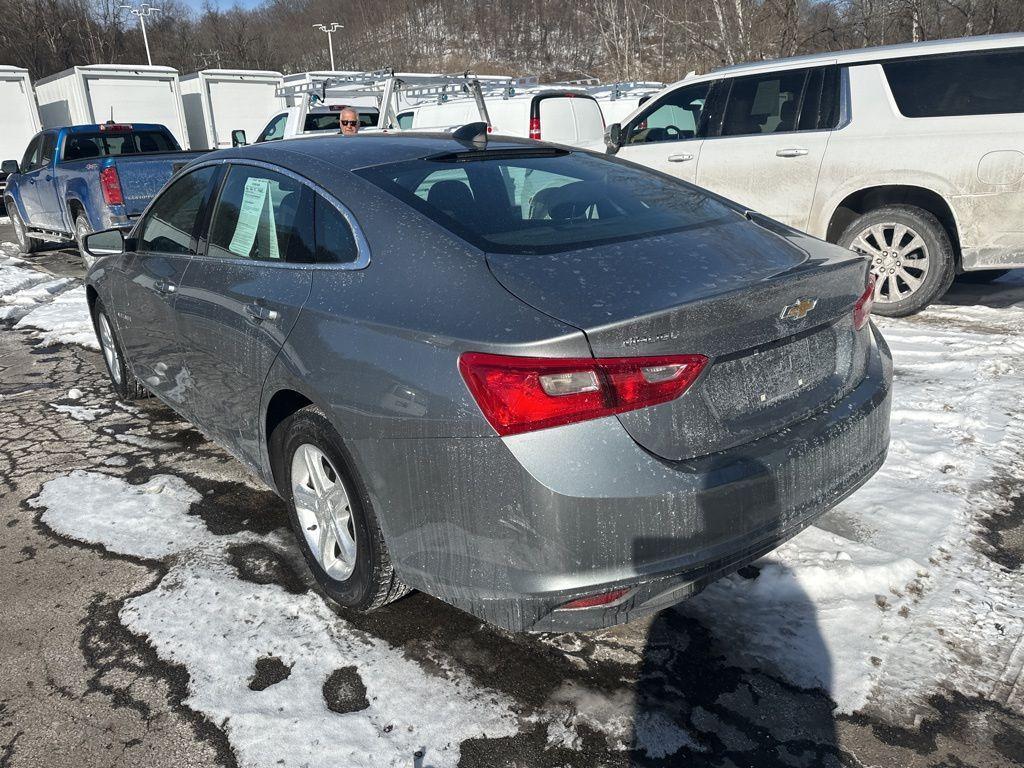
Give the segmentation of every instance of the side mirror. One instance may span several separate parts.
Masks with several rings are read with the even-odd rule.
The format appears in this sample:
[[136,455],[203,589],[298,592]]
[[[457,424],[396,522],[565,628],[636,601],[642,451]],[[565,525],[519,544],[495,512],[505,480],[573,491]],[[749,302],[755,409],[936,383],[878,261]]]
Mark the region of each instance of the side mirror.
[[84,247],[87,254],[94,257],[123,254],[126,250],[124,232],[119,229],[109,229],[86,235],[84,239]]
[[231,132],[232,147],[246,146],[247,144],[246,134],[244,130],[236,129]]
[[623,135],[622,128],[619,123],[613,123],[607,127],[605,134],[605,142],[608,154],[615,154],[622,145]]
[[7,175],[17,174],[21,171],[17,160],[5,160],[0,165],[0,171]]

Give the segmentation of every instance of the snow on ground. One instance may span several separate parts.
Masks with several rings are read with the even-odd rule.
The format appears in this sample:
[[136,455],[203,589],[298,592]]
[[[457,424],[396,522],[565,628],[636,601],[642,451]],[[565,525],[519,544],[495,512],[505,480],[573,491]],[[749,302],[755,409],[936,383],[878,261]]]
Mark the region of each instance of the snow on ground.
[[[110,551],[143,558],[171,558],[169,571],[154,590],[127,601],[120,616],[130,630],[147,637],[162,657],[187,668],[190,678],[187,705],[224,727],[241,766],[345,766],[349,768],[414,765],[414,753],[422,751],[423,765],[456,767],[462,741],[468,738],[512,736],[519,729],[512,702],[502,694],[478,686],[454,670],[433,674],[387,643],[355,629],[332,613],[315,593],[291,594],[280,586],[241,580],[230,563],[229,548],[263,540],[251,533],[213,536],[198,516],[188,515],[189,506],[202,497],[179,478],[159,475],[141,486],[98,473],[78,471],[46,483],[31,505],[44,509],[42,522],[66,536],[103,545]],[[278,658],[290,671],[285,679],[259,691],[250,687],[260,659]],[[332,712],[325,701],[325,684],[339,669],[346,685]]]
[[[1024,359],[1023,269],[991,289],[1009,297],[1004,307],[939,305],[912,319],[876,321],[893,351],[895,370],[891,447],[887,462],[873,479],[816,524],[756,564],[760,574],[728,577],[675,609],[714,627],[717,644],[734,664],[773,671],[799,686],[826,688],[842,712],[869,712],[893,721],[910,720],[930,694],[944,687],[986,695],[1011,685],[1021,661],[1010,658],[1024,631],[1021,575],[990,560],[977,538],[980,520],[1006,502],[1008,490],[996,480],[1024,481],[1021,455]],[[197,495],[180,478],[158,477],[141,487],[93,473],[77,473],[48,482],[35,504],[46,509],[42,520],[61,533],[129,555],[170,558],[170,571],[154,591],[129,600],[121,617],[133,630],[148,637],[161,656],[185,665],[191,677],[189,705],[225,726],[242,765],[274,764],[408,765],[414,750],[428,746],[424,765],[457,765],[459,743],[468,737],[513,734],[518,726],[514,703],[450,670],[447,677],[431,676],[400,651],[359,632],[331,613],[315,594],[293,595],[276,586],[243,582],[228,564],[227,548],[254,539],[252,533],[213,537],[187,510]],[[582,690],[560,690],[543,712],[562,714],[549,725],[549,742],[568,746],[580,743],[577,724],[601,730],[626,745],[631,725],[619,701]],[[44,341],[96,346],[81,287],[33,308],[17,325],[42,329]],[[354,666],[366,689],[366,708],[339,717],[326,708],[321,688],[332,670]],[[687,733],[666,723],[634,722],[636,745],[653,757],[693,741]],[[289,678],[261,692],[248,689],[257,659],[273,656],[292,666]],[[70,418],[87,418],[83,410],[59,406]],[[36,281],[14,291],[30,292],[43,283]],[[0,265],[0,274],[19,265]]]
[[76,344],[95,350],[99,348],[88,310],[85,287],[81,286],[64,292],[48,303],[42,304],[28,312],[14,327],[39,329],[44,332],[40,335],[43,344],[63,343],[68,344]]
[[989,693],[1004,682],[997,678],[1024,629],[1023,580],[990,560],[972,540],[980,519],[1006,501],[1007,489],[996,486],[995,478],[1009,476],[1024,480],[1022,410],[1024,406],[1024,304],[1003,308],[938,306],[910,320],[877,320],[892,350],[895,368],[892,438],[888,459],[875,478],[813,526],[762,560],[758,579],[735,576],[717,582],[681,610],[715,622],[717,631],[733,637],[743,664],[772,668],[800,686],[826,688],[844,713],[882,706],[889,717],[907,717],[942,682],[963,693]]

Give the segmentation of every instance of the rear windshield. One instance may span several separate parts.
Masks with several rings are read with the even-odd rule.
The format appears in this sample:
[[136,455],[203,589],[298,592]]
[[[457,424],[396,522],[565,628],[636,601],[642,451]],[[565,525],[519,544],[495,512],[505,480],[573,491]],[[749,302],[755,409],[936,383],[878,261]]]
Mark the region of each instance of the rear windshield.
[[733,220],[736,214],[720,202],[681,182],[626,164],[587,154],[563,152],[538,156],[536,150],[492,154],[492,158],[463,161],[455,154],[443,159],[424,159],[357,170],[358,174],[407,203],[447,229],[484,251],[523,254],[549,253],[651,236]]
[[[328,112],[326,113],[311,113],[306,115],[303,131],[305,132],[327,130],[334,130],[336,131],[340,129],[340,112]],[[370,113],[358,112],[360,127],[374,127],[377,123],[377,115]]]
[[179,148],[169,134],[157,130],[145,131],[118,133],[83,133],[69,134],[65,139],[63,158],[66,161],[121,155],[177,151]]

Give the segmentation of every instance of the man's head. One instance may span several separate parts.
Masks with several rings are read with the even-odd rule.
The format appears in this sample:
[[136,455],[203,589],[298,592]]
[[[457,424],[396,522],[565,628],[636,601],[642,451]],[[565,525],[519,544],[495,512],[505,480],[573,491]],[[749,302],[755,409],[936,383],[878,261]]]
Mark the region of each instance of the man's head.
[[347,136],[353,136],[357,134],[359,129],[359,116],[356,110],[347,107],[340,112],[340,134]]

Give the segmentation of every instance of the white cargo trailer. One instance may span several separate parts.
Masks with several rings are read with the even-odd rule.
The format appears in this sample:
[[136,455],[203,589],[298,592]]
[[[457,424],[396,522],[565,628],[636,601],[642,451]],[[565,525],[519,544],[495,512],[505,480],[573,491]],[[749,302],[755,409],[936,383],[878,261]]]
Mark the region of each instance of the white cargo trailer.
[[[38,112],[28,71],[24,69],[10,66],[0,66],[0,160],[21,160],[30,140],[41,128]],[[5,177],[0,173],[0,192],[5,186]]]
[[170,67],[134,65],[89,65],[74,67],[38,81],[35,86],[43,126],[48,128],[72,125],[104,123],[110,120],[121,123],[154,123],[166,126],[184,149],[189,147],[179,85],[178,72]]
[[232,146],[231,132],[237,129],[244,130],[249,138],[258,135],[270,117],[285,106],[284,99],[276,93],[283,79],[282,73],[271,71],[231,70],[210,69],[197,72],[181,78],[180,85],[187,128],[192,149],[214,149]]

